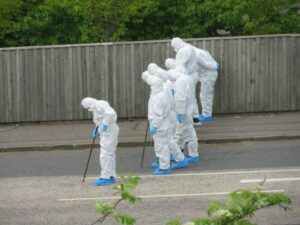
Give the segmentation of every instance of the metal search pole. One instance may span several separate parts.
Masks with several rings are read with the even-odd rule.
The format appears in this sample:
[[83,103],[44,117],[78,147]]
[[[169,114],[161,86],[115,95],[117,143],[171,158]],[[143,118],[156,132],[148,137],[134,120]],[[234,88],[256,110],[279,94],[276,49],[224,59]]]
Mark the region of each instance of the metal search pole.
[[[83,183],[85,181],[85,177],[87,172],[88,167],[91,155],[94,145],[96,137],[97,136],[93,137],[93,139],[91,147],[89,154],[88,160],[87,163],[84,174],[83,179]],[[96,128],[98,131],[98,126]]]
[[145,150],[147,138],[149,126],[149,121],[147,121],[146,133],[145,136],[143,149],[142,153],[141,164],[141,169],[143,165],[143,163]]

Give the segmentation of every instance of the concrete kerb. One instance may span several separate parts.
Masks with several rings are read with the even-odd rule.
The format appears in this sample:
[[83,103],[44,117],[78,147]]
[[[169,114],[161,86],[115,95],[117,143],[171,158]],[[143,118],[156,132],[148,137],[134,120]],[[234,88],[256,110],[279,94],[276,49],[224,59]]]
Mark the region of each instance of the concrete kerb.
[[[83,150],[91,148],[91,144],[83,144],[69,144],[61,145],[63,144],[58,145],[52,144],[54,145],[46,145],[24,146],[0,146],[0,152],[13,152],[36,151],[40,151],[63,150]],[[291,140],[300,139],[300,135],[283,135],[279,136],[261,136],[230,138],[219,138],[200,140],[197,142],[204,144],[216,144],[237,143],[243,142],[260,141],[264,141],[287,140]],[[145,142],[137,141],[135,142],[122,142],[118,144],[118,147],[142,147]],[[145,146],[152,146],[152,142],[147,142]],[[99,144],[95,144],[95,148],[100,148]]]

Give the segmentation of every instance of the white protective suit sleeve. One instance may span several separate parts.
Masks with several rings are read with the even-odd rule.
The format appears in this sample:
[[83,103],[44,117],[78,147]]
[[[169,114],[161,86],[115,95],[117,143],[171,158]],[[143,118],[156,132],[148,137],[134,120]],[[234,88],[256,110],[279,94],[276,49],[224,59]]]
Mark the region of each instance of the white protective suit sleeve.
[[158,128],[159,128],[165,116],[165,113],[166,99],[160,98],[158,101],[152,102],[152,113],[153,113],[150,117],[152,118],[149,118],[151,122],[151,126]]
[[207,51],[200,49],[194,47],[196,52],[197,62],[201,69],[210,70],[217,70],[218,64]]
[[156,64],[154,63],[150,63],[148,66],[148,72],[153,75],[157,76],[163,80],[163,82],[167,82],[170,78],[170,76],[168,72],[160,67]]
[[179,114],[184,114],[186,111],[186,105],[188,101],[187,102],[188,94],[188,86],[187,82],[183,80],[179,80],[179,82],[176,81],[175,84],[175,90],[176,90],[174,95],[175,109],[176,113]]

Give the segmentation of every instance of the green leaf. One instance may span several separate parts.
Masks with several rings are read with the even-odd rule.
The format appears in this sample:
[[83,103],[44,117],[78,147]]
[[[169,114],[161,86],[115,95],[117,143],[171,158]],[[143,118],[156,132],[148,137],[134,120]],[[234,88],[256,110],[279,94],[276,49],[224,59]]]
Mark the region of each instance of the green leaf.
[[136,221],[136,219],[134,217],[127,215],[115,214],[117,215],[113,215],[113,217],[116,221],[121,223],[124,224],[131,225],[135,223]]
[[102,201],[100,200],[96,202],[96,210],[97,212],[102,214],[103,215],[110,214],[114,212],[113,206],[111,204],[105,203]]

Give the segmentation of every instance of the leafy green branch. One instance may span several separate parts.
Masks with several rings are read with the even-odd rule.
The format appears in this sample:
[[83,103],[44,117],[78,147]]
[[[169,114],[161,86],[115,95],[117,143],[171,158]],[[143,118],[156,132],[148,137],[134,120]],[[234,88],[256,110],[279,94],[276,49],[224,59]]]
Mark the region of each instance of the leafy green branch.
[[[265,180],[258,186],[256,191],[251,191],[242,189],[230,193],[224,201],[210,201],[209,204],[210,206],[207,211],[209,218],[199,218],[183,224],[186,225],[254,225],[249,219],[254,215],[256,211],[269,207],[274,206],[278,206],[286,211],[291,209],[289,206],[292,202],[290,198],[284,194],[280,193],[271,194],[262,192],[262,185],[264,184]],[[183,225],[177,217],[176,219],[170,221],[165,225]]]
[[117,194],[121,196],[117,201],[112,204],[106,203],[100,200],[96,202],[96,209],[98,213],[102,214],[102,216],[97,220],[90,225],[93,225],[97,223],[102,223],[107,217],[112,216],[115,220],[116,221],[123,224],[130,225],[134,224],[137,220],[135,218],[129,215],[121,214],[117,213],[116,209],[119,204],[124,200],[129,202],[130,203],[134,204],[138,201],[140,201],[140,198],[132,194],[132,193],[136,188],[138,184],[140,178],[136,176],[128,175],[130,176],[122,176],[120,177],[122,182],[121,184],[113,188],[115,190],[115,194]]

